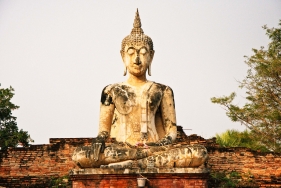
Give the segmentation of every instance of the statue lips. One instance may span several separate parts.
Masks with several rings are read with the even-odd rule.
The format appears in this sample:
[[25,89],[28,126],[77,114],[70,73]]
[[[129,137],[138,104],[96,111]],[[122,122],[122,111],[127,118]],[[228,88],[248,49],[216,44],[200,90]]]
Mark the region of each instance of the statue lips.
[[138,76],[145,74],[145,70],[143,65],[142,64],[138,65],[134,64],[135,65],[132,65],[128,68],[132,71],[128,71],[131,72],[133,75]]
[[142,70],[146,67],[141,63],[139,64],[134,64],[130,67],[134,67],[132,68],[139,70]]
[[143,66],[141,65],[137,65],[133,66],[134,69],[141,70]]

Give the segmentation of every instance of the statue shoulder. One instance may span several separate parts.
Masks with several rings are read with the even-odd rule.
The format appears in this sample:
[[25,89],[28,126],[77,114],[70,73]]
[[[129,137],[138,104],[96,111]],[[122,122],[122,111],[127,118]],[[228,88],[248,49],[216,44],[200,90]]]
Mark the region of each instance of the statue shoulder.
[[154,82],[153,84],[155,88],[156,87],[162,90],[163,92],[164,93],[168,92],[169,93],[173,93],[173,92],[172,88],[166,85],[159,83]]
[[101,102],[102,104],[107,106],[114,103],[113,101],[114,91],[119,90],[117,89],[123,88],[122,85],[123,87],[123,82],[119,83],[110,84],[104,87],[102,91],[101,98]]
[[117,84],[110,84],[106,86],[103,88],[102,94],[103,93],[110,93],[111,89]]
[[112,95],[111,97],[111,92],[112,88],[113,88],[117,85],[115,84],[111,84],[106,86],[105,86],[102,91],[101,98],[101,104],[105,105],[106,106],[110,106],[108,105],[113,104]]
[[123,82],[119,83],[110,84],[104,87],[102,93],[105,93],[110,94],[110,93],[112,90],[113,89],[117,87],[118,86],[123,85]]

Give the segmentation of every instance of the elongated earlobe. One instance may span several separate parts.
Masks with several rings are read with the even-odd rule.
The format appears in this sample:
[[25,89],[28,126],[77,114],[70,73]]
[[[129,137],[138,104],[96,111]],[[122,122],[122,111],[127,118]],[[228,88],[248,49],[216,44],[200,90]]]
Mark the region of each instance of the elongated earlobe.
[[148,75],[151,76],[151,63],[148,67]]
[[123,76],[126,76],[127,72],[127,67],[125,65],[124,70]]

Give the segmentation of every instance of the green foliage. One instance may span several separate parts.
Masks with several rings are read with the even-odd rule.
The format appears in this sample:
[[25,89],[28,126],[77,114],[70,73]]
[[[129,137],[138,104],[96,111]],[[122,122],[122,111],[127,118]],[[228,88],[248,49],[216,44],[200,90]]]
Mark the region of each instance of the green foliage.
[[229,172],[224,172],[226,171],[218,172],[214,171],[210,173],[210,177],[208,181],[208,187],[213,187],[217,188],[218,187],[222,188],[241,187],[258,187],[258,186],[255,181],[251,178],[246,177],[242,177],[242,175],[235,171]]
[[241,141],[241,137],[239,132],[235,130],[228,130],[225,132],[220,134],[216,134],[216,142],[222,147],[236,147],[240,145]]
[[246,147],[255,150],[259,150],[263,152],[269,151],[265,146],[260,143],[260,141],[256,140],[255,139],[255,138],[250,131],[246,130],[242,132],[240,132],[236,130],[226,130],[226,131],[220,134],[216,134],[216,140],[218,144],[222,147]]
[[70,188],[71,186],[71,182],[69,181],[69,177],[68,175],[64,175],[66,176],[53,178],[52,179],[50,183],[50,187],[55,188]]
[[[246,63],[249,67],[246,78],[240,82],[240,87],[246,89],[247,98],[247,103],[242,107],[233,104],[233,100],[235,97],[235,93],[231,93],[230,96],[225,96],[218,98],[212,98],[211,101],[225,107],[227,116],[233,121],[237,121],[240,122],[246,126],[251,130],[252,136],[255,140],[259,140],[262,145],[272,151],[281,152],[281,27],[270,29],[266,26],[263,26],[270,40],[267,50],[263,46],[259,49],[253,49],[254,54],[250,57],[246,57]],[[281,26],[281,19],[279,25]]]
[[211,177],[209,181],[214,185],[217,187],[225,188],[234,187],[238,187],[239,182],[238,179],[240,177],[238,173],[234,171],[228,174],[227,174],[224,172],[214,172],[210,173],[210,175]]
[[25,147],[29,146],[29,142],[33,141],[27,131],[19,130],[18,129],[16,121],[16,117],[12,116],[12,110],[18,109],[19,107],[12,103],[11,100],[14,95],[13,91],[15,90],[11,87],[9,88],[3,89],[5,88],[0,88],[0,148],[1,150],[5,150],[9,147],[14,147],[18,145],[18,144],[22,144]]

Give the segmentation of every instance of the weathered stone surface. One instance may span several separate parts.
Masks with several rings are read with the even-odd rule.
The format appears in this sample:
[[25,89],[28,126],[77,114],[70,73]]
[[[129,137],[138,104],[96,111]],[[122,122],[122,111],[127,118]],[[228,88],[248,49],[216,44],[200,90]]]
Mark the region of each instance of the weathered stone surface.
[[207,157],[207,151],[205,147],[201,145],[174,144],[172,144],[165,146],[150,146],[145,148],[133,147],[135,148],[130,148],[123,146],[119,146],[118,144],[114,144],[107,147],[104,152],[104,155],[100,155],[99,160],[95,162],[95,157],[92,146],[80,148],[76,149],[72,159],[79,162],[79,166],[86,167],[118,168],[128,168],[132,167],[133,160],[136,166],[140,168],[145,168],[149,166],[153,163],[153,166],[160,168],[163,167],[198,167],[204,163]]

